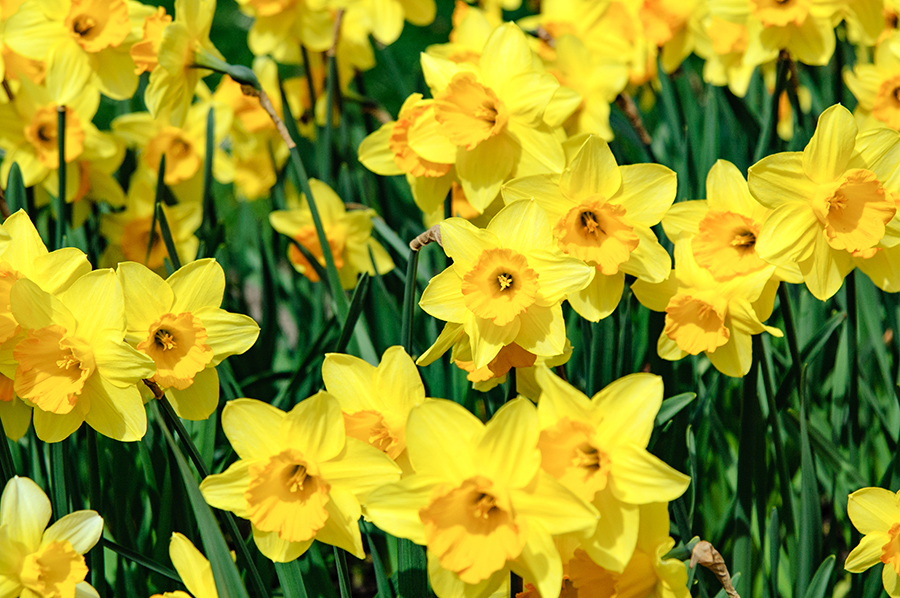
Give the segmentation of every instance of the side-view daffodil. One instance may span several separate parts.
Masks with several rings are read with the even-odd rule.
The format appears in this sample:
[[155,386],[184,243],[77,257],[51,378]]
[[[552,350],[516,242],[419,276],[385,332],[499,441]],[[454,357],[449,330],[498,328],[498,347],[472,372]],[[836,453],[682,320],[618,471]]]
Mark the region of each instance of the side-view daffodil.
[[882,488],[870,487],[858,490],[849,495],[847,509],[847,513],[854,526],[863,536],[859,543],[846,558],[844,568],[851,573],[860,573],[877,564],[883,563],[882,578],[885,591],[893,598],[900,598],[900,543],[897,538],[900,533],[900,492],[896,493]]
[[413,409],[407,425],[408,452],[415,474],[373,491],[367,504],[367,514],[376,525],[391,534],[427,546],[429,579],[438,598],[487,596],[507,579],[511,570],[534,581],[544,598],[557,597],[562,580],[562,562],[551,536],[573,532],[592,533],[597,521],[597,511],[540,468],[538,415],[532,402],[520,397],[504,405],[486,425],[459,404],[439,399]]
[[181,591],[167,592],[160,594],[155,594],[150,598],[219,598],[211,566],[209,562],[187,537],[180,533],[174,532],[171,537],[169,545],[169,553],[172,563],[190,594]]
[[143,265],[133,262],[119,263],[117,275],[124,291],[127,326],[126,340],[156,363],[156,372],[150,379],[167,393],[178,416],[191,420],[205,420],[218,406],[219,382],[216,366],[228,356],[244,353],[253,345],[259,334],[259,327],[250,316],[230,313],[220,308],[225,292],[225,274],[215,259],[210,258],[188,263],[165,280]]
[[103,520],[95,511],[81,510],[62,517],[48,528],[52,513],[50,501],[37,484],[28,478],[15,476],[7,482],[0,499],[0,589],[6,597],[51,598],[99,598],[98,592],[84,580],[89,572],[83,555],[94,547],[100,538],[103,530]]
[[265,556],[276,562],[288,562],[301,556],[315,540],[340,547],[361,559],[365,556],[358,524],[362,503],[374,488],[399,479],[401,469],[383,452],[361,441],[346,435],[340,405],[332,395],[321,392],[300,403],[287,413],[260,401],[249,399],[230,400],[222,414],[222,428],[240,459],[224,472],[206,477],[199,488],[211,506],[232,512],[251,522],[255,544]]

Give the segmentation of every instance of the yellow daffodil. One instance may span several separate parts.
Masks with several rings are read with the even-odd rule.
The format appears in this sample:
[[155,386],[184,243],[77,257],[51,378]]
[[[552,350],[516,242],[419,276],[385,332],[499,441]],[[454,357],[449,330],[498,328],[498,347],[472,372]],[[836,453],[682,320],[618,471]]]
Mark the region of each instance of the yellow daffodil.
[[421,28],[433,23],[436,13],[436,5],[435,0],[361,0],[350,4],[349,9],[364,10],[370,18],[372,36],[382,45],[390,45],[397,40],[403,28],[405,19]]
[[170,559],[183,583],[190,593],[180,591],[168,592],[161,594],[155,594],[150,598],[219,598],[211,566],[209,562],[187,537],[180,533],[174,532],[171,537],[169,547]]
[[334,18],[327,1],[315,0],[237,0],[240,10],[254,19],[247,39],[249,47],[255,56],[271,55],[278,62],[296,64],[300,63],[300,45],[304,46],[311,52],[324,52],[332,46],[334,41]]
[[399,479],[400,469],[387,455],[364,442],[346,435],[340,405],[332,395],[321,392],[300,403],[287,413],[260,401],[245,399],[229,401],[222,414],[222,428],[240,459],[221,474],[211,475],[202,481],[200,488],[208,504],[250,520],[256,545],[264,555],[276,562],[288,562],[301,556],[315,540],[340,547],[360,558],[365,557],[358,525],[362,503],[374,488]]
[[787,2],[776,0],[712,0],[710,12],[715,12],[713,5],[717,4],[733,15],[740,15],[746,19],[748,39],[744,61],[750,64],[759,65],[776,58],[781,49],[787,50],[795,60],[810,65],[826,65],[834,52],[836,43],[832,20],[835,15],[835,3],[828,0],[799,0]]
[[391,534],[427,546],[429,576],[433,590],[441,598],[456,596],[484,596],[500,586],[511,570],[534,581],[543,596],[556,596],[562,581],[562,563],[551,536],[574,532],[592,533],[598,519],[595,510],[540,469],[538,414],[529,400],[520,397],[504,405],[486,425],[460,405],[441,399],[423,404],[411,411],[407,427],[408,452],[416,474],[373,491],[367,504],[367,514],[377,526]]
[[208,258],[185,265],[165,280],[141,264],[133,262],[120,263],[116,271],[124,293],[127,325],[126,340],[156,363],[156,372],[150,379],[167,393],[178,416],[191,420],[205,420],[218,406],[219,382],[216,366],[229,356],[243,353],[251,347],[259,335],[259,327],[253,319],[245,315],[230,313],[220,308],[225,291],[225,277],[221,266],[214,259]]
[[802,283],[802,276],[796,265],[783,266],[777,269],[760,258],[756,250],[756,242],[763,224],[772,210],[756,201],[751,195],[746,181],[740,171],[731,163],[725,160],[718,160],[709,171],[706,183],[707,200],[684,201],[673,205],[663,218],[662,223],[666,236],[674,242],[688,241],[697,264],[708,270],[717,281],[727,281],[735,277],[762,271],[766,268],[781,280],[794,283]]
[[900,140],[896,133],[864,135],[857,142],[857,127],[847,108],[837,105],[826,110],[820,117],[815,133],[803,152],[785,152],[764,158],[749,169],[749,188],[754,197],[765,206],[774,210],[764,223],[757,238],[756,250],[762,259],[777,265],[798,264],[810,293],[822,301],[834,295],[853,266],[853,256],[867,257],[881,244],[891,247],[900,243],[900,232],[894,219],[897,210],[893,182],[888,190],[884,187],[895,171],[896,161],[891,150]]
[[[13,357],[17,363],[14,376],[16,394],[34,405],[34,426],[38,437],[47,442],[61,441],[75,431],[85,422],[100,433],[116,440],[133,441],[142,438],[146,429],[146,414],[137,384],[143,379],[152,376],[155,370],[152,360],[124,343],[125,319],[122,289],[112,270],[99,270],[83,275],[64,291],[51,295],[29,279],[20,279],[10,290],[11,312],[26,335],[13,347]],[[46,309],[34,309],[42,304]]]
[[[388,253],[371,235],[374,211],[370,209],[355,209],[347,212],[343,201],[329,186],[319,180],[311,179],[310,184],[343,289],[351,289],[356,285],[357,277],[361,272],[385,274],[395,267]],[[324,268],[325,261],[305,196],[301,196],[302,204],[294,209],[274,211],[268,215],[271,226],[277,231],[293,239],[308,250]],[[288,256],[295,269],[315,283],[320,278],[301,251],[292,245],[289,249]]]
[[451,18],[453,27],[449,34],[449,42],[442,44],[433,44],[426,49],[427,53],[433,56],[450,60],[459,63],[467,62],[473,64],[478,64],[479,58],[491,33],[504,22],[499,7],[494,10],[471,5],[461,0],[457,0]]
[[591,284],[568,298],[574,309],[587,320],[596,321],[609,315],[617,306],[622,293],[626,272],[650,283],[665,280],[671,266],[668,254],[660,245],[650,227],[657,224],[675,200],[677,175],[666,167],[654,164],[618,166],[606,142],[595,136],[590,136],[582,145],[561,176],[545,174],[516,178],[502,187],[506,202],[531,196],[548,215],[556,243],[567,254],[582,261],[597,271]]
[[47,62],[47,81],[50,94],[61,105],[67,104],[85,89],[89,83],[111,98],[123,100],[131,97],[138,86],[130,51],[132,44],[140,39],[139,32],[145,18],[153,9],[133,0],[26,0],[6,22],[5,43],[21,56]]
[[538,405],[541,433],[538,445],[542,458],[542,468],[585,501],[592,502],[602,516],[594,533],[582,540],[582,547],[596,563],[612,571],[622,572],[634,553],[638,536],[639,506],[662,500],[674,500],[685,491],[691,479],[672,468],[646,450],[663,395],[662,378],[648,374],[634,374],[617,380],[589,399],[578,390],[545,369],[540,369],[536,377],[542,391]]
[[[139,168],[132,177],[125,203],[125,211],[101,215],[100,230],[108,244],[101,257],[101,264],[105,267],[115,267],[119,262],[126,261],[140,262],[160,274],[165,272],[164,260],[169,254],[162,237],[159,220],[151,236],[151,228],[155,207],[156,177],[149,169]],[[179,260],[182,264],[195,260],[200,240],[194,235],[203,220],[202,203],[195,201],[171,206],[161,203]]]
[[94,547],[100,538],[103,530],[103,520],[95,511],[81,510],[65,515],[48,528],[52,513],[50,502],[44,492],[30,479],[16,476],[8,481],[0,499],[0,583],[4,596],[38,598],[71,598],[77,596],[98,596],[97,592],[85,580],[88,569],[83,555]]
[[848,41],[856,45],[872,46],[876,44],[885,22],[889,9],[884,0],[840,0],[835,18],[843,18],[846,25]]
[[408,465],[406,457],[406,424],[410,410],[426,401],[425,389],[414,363],[402,347],[396,346],[387,349],[377,367],[351,355],[327,353],[321,370],[326,392],[334,396],[340,403],[347,435],[367,443],[380,450],[402,465]]
[[895,32],[878,43],[875,51],[873,64],[856,63],[852,71],[845,71],[844,76],[847,86],[856,98],[858,103],[854,113],[863,130],[881,125],[900,130],[900,102],[897,97],[900,92],[900,33]]
[[882,578],[885,591],[893,598],[900,598],[900,542],[897,537],[900,530],[900,494],[881,488],[870,487],[858,490],[849,495],[847,509],[848,516],[855,527],[863,536],[859,544],[850,552],[845,561],[844,568],[851,573],[860,573],[876,564],[883,563]]
[[[494,31],[488,39],[477,67],[423,54],[421,58],[425,79],[434,97],[434,117],[438,124],[431,137],[443,136],[458,147],[455,161],[457,175],[468,199],[480,213],[496,198],[503,182],[517,174],[562,171],[565,158],[558,136],[543,121],[544,110],[560,86],[553,76],[535,69],[533,56],[523,32],[512,23],[507,23]],[[411,145],[419,155],[427,155],[424,141]],[[434,142],[444,144],[444,139]]]
[[579,260],[562,255],[555,246],[546,217],[533,201],[521,201],[509,205],[493,218],[486,229],[478,229],[462,218],[451,218],[440,225],[443,246],[447,255],[453,259],[453,265],[431,279],[418,304],[430,315],[450,323],[461,324],[470,339],[475,369],[487,366],[505,346],[514,343],[537,356],[553,357],[564,352],[566,336],[561,304],[563,300],[586,286],[591,280],[594,270]]
[[[359,161],[370,170],[382,176],[405,175],[412,191],[414,199],[421,210],[427,214],[441,207],[455,177],[453,165],[456,159],[456,147],[447,138],[435,133],[438,123],[435,119],[434,100],[423,100],[421,94],[412,94],[401,107],[397,120],[383,125],[375,132],[366,137],[359,146]],[[421,153],[416,151],[417,144],[421,146]]]
[[731,10],[731,3],[710,2],[708,12],[701,21],[696,42],[696,53],[704,59],[703,76],[705,81],[718,86],[728,86],[730,91],[739,97],[745,97],[751,78],[758,65],[744,60],[749,42],[749,33],[746,20],[746,13],[743,9],[736,14]]
[[49,253],[26,212],[20,210],[8,218],[0,228],[0,305],[0,414],[6,435],[16,441],[26,433],[32,418],[32,404],[21,400],[15,391],[14,381],[17,364],[13,354],[14,347],[26,336],[10,307],[10,291],[17,281],[26,277],[50,293],[58,293],[68,288],[77,279],[92,269],[83,252],[74,248],[66,248]]
[[204,68],[225,60],[209,39],[209,33],[216,8],[216,0],[175,0],[174,21],[165,25],[157,50],[157,65],[153,68],[144,98],[147,108],[153,116],[169,120],[175,126],[180,127],[186,122],[198,83],[210,72]]
[[763,324],[772,312],[778,281],[771,278],[772,269],[766,268],[721,282],[716,280],[711,272],[697,263],[689,239],[675,243],[675,268],[666,280],[660,283],[649,283],[638,280],[631,287],[641,304],[654,311],[666,313],[665,326],[658,340],[658,353],[663,359],[674,360],[704,352],[717,369],[728,376],[742,377],[749,371],[752,359],[752,347],[751,336],[765,331],[777,337],[782,337],[781,331]]
[[[49,194],[58,195],[58,178],[49,176],[59,168],[58,130],[58,105],[45,88],[38,86],[24,78],[13,102],[0,106],[0,147],[7,152],[0,170],[0,179],[5,187],[12,162],[16,162],[21,170],[24,184],[27,188],[42,182]],[[66,119],[66,147],[64,156],[71,182],[67,187],[67,200],[74,201],[83,180],[80,164],[86,162],[113,160],[120,154],[120,149],[112,138],[98,130],[91,122],[99,107],[99,96],[90,89],[75,96],[65,107]]]

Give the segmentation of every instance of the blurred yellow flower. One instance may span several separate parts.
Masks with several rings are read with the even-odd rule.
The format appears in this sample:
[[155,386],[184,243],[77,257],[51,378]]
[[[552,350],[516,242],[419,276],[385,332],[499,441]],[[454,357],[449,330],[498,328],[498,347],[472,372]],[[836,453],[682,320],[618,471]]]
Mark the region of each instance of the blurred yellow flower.
[[332,395],[321,392],[300,403],[287,413],[260,401],[246,398],[228,402],[222,414],[222,428],[240,459],[223,473],[207,476],[199,487],[210,506],[234,512],[237,516],[250,520],[256,545],[265,556],[276,562],[292,561],[304,553],[315,540],[340,547],[361,559],[365,557],[358,524],[362,503],[373,489],[398,479],[401,471],[387,455],[364,442],[346,435],[340,405]]
[[102,535],[103,520],[95,511],[81,510],[62,517],[48,528],[52,513],[50,502],[44,492],[30,479],[16,476],[8,481],[0,498],[0,555],[4,556],[0,570],[0,584],[5,596],[22,596],[34,598],[73,598],[77,596],[97,596],[97,592],[85,580],[88,569],[83,555],[94,547]]
[[[374,275],[376,271],[381,275],[394,269],[394,263],[384,248],[371,235],[374,210],[368,209],[346,210],[344,203],[328,185],[316,179],[310,179],[310,185],[338,274],[344,289],[352,289],[356,284],[358,275],[363,272]],[[289,237],[307,249],[324,268],[325,261],[306,199],[301,195],[301,205],[293,209],[272,211],[269,215],[270,224],[277,231]],[[292,244],[287,255],[295,269],[313,282],[318,282],[319,276],[300,250]]]

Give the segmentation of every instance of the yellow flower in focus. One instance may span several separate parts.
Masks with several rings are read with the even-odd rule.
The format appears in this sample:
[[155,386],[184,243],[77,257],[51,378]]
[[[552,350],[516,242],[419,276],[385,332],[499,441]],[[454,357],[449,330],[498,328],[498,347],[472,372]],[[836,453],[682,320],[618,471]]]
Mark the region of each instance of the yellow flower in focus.
[[879,563],[883,563],[882,578],[884,589],[893,598],[900,597],[900,532],[900,492],[896,493],[882,488],[869,487],[858,490],[848,496],[847,513],[854,526],[863,536],[859,543],[850,553],[845,560],[844,569],[851,573],[860,573]]
[[897,211],[893,182],[890,190],[884,186],[893,176],[896,165],[891,149],[900,141],[898,134],[890,131],[857,137],[857,128],[852,116],[846,108],[836,104],[821,114],[814,136],[802,152],[784,152],[764,158],[749,169],[749,188],[755,199],[773,211],[764,223],[757,239],[756,250],[762,259],[775,265],[798,264],[809,291],[817,298],[824,301],[834,295],[852,268],[854,255],[865,257],[880,245],[893,246],[900,243],[900,230],[894,218]]
[[365,557],[358,525],[362,503],[373,489],[399,479],[400,470],[387,455],[363,442],[346,435],[340,405],[332,395],[321,392],[300,403],[287,413],[262,402],[250,399],[229,400],[222,414],[222,428],[240,459],[221,474],[212,475],[203,480],[200,489],[209,504],[251,521],[255,544],[265,556],[276,562],[288,562],[301,556],[315,540],[343,548],[360,559]]
[[782,331],[762,324],[771,315],[778,281],[772,278],[772,267],[718,282],[711,272],[697,263],[689,240],[675,243],[675,268],[666,280],[660,283],[648,283],[639,279],[631,287],[641,304],[653,311],[666,312],[665,327],[658,340],[658,353],[663,359],[676,360],[703,352],[720,372],[733,377],[743,377],[750,369],[752,353],[751,336],[765,331],[777,337],[782,337]]
[[198,83],[210,72],[202,67],[214,65],[225,60],[209,39],[209,33],[216,7],[216,0],[175,0],[175,19],[163,29],[157,52],[157,65],[151,73],[144,99],[148,109],[154,118],[168,119],[177,128],[186,122]]
[[10,307],[10,291],[17,281],[26,277],[50,293],[58,293],[68,288],[77,279],[91,270],[91,266],[82,252],[74,248],[67,248],[49,252],[27,214],[23,209],[8,218],[0,228],[0,313],[0,414],[6,435],[15,441],[21,438],[27,431],[32,419],[32,404],[24,402],[15,391],[14,380],[16,369],[16,363],[13,353],[14,348],[25,335]]
[[155,594],[150,598],[218,598],[218,594],[210,563],[188,538],[177,532],[173,532],[170,540],[169,549],[170,558],[179,576],[190,594],[180,591],[168,592],[161,594]]
[[486,425],[460,405],[443,399],[426,403],[412,410],[407,426],[408,452],[415,474],[396,483],[383,486],[370,494],[366,513],[377,526],[391,534],[427,546],[429,579],[437,597],[485,596],[502,584],[511,570],[534,581],[544,596],[556,596],[562,581],[562,563],[551,536],[574,532],[592,533],[597,521],[596,511],[540,469],[538,418],[534,405],[520,397],[504,405]]
[[150,379],[167,393],[174,409],[180,417],[190,420],[204,420],[218,407],[219,383],[216,367],[224,358],[246,352],[259,336],[259,326],[249,316],[230,313],[220,308],[224,296],[225,278],[222,268],[213,258],[207,258],[185,265],[165,280],[141,264],[133,262],[121,262],[116,269],[124,294],[127,325],[126,340],[156,363],[156,372]]
[[[146,429],[146,414],[137,384],[143,379],[152,376],[155,370],[152,360],[125,343],[125,316],[122,289],[112,270],[97,270],[82,276],[64,291],[51,295],[30,279],[18,280],[10,291],[11,312],[25,334],[12,351],[16,364],[14,377],[16,394],[34,405],[34,426],[38,437],[47,442],[58,442],[72,434],[85,422],[101,434],[120,441],[135,441],[143,437]],[[34,305],[48,305],[48,310],[35,310]]]
[[385,124],[364,139],[358,149],[360,163],[370,170],[382,176],[405,174],[414,198],[421,211],[428,214],[439,208],[444,201],[455,177],[453,165],[456,159],[456,147],[446,137],[434,133],[439,124],[435,119],[434,100],[423,100],[421,94],[412,94],[401,107],[397,120]]
[[687,489],[690,479],[667,465],[646,450],[663,396],[662,378],[649,374],[634,374],[617,380],[589,399],[578,390],[545,369],[540,369],[536,376],[542,392],[538,405],[541,433],[538,445],[542,458],[542,468],[583,500],[591,502],[601,514],[601,519],[592,535],[580,538],[582,546],[594,562],[612,571],[622,572],[631,558],[638,539],[639,505],[676,499]]
[[442,244],[447,255],[453,259],[453,265],[433,278],[423,293],[419,304],[426,313],[449,323],[461,324],[470,339],[475,369],[487,366],[505,346],[514,343],[537,356],[553,357],[563,353],[567,342],[561,302],[590,283],[594,270],[579,260],[562,255],[555,246],[546,217],[533,201],[521,201],[508,205],[493,218],[486,229],[479,229],[463,219],[452,218],[441,223]]
[[425,78],[434,98],[434,117],[438,124],[431,135],[442,135],[458,147],[455,161],[457,175],[468,199],[479,212],[483,212],[497,195],[503,182],[517,174],[561,171],[566,160],[559,139],[551,128],[543,122],[543,112],[559,87],[555,78],[535,68],[533,55],[523,32],[512,23],[507,23],[494,31],[488,39],[477,67],[423,54],[421,60]]
[[661,282],[671,269],[669,256],[659,243],[650,227],[658,224],[675,199],[676,187],[676,174],[664,166],[653,164],[618,166],[606,142],[595,136],[589,136],[561,175],[534,175],[515,179],[503,186],[503,197],[506,202],[532,197],[548,216],[556,242],[562,251],[595,269],[596,273],[590,285],[567,299],[583,318],[594,321],[604,318],[614,311],[621,297],[626,273],[650,282]]
[[747,183],[740,171],[731,163],[725,160],[718,160],[709,171],[706,183],[707,200],[684,201],[673,205],[663,218],[662,223],[667,237],[676,243],[688,239],[695,259],[698,265],[708,270],[717,281],[724,281],[766,269],[774,271],[777,279],[793,283],[802,283],[802,275],[796,265],[775,268],[760,258],[756,250],[756,243],[763,224],[772,211],[755,200],[750,193]]
[[[385,274],[395,267],[386,250],[371,235],[374,211],[370,209],[356,209],[347,211],[343,202],[329,186],[319,180],[311,179],[310,184],[322,222],[323,227],[343,289],[352,289],[356,284],[358,275],[363,272]],[[270,224],[277,231],[291,238],[307,249],[324,268],[325,261],[305,196],[301,196],[302,205],[294,209],[273,211],[269,215]],[[296,270],[314,282],[319,281],[319,276],[298,247],[291,245],[287,256]]]
[[7,482],[0,499],[0,554],[3,558],[0,568],[0,584],[5,596],[22,596],[34,598],[74,598],[78,596],[97,596],[97,592],[85,580],[88,569],[83,555],[95,546],[102,534],[103,520],[95,511],[81,510],[62,517],[48,528],[51,517],[51,505],[45,493],[31,479],[15,476]]
[[151,8],[132,0],[26,0],[6,22],[4,42],[15,52],[30,59],[47,61],[47,84],[50,95],[61,105],[68,104],[89,86],[95,86],[105,95],[120,100],[130,98],[138,86],[130,51],[132,44],[140,39],[139,32],[145,17],[151,13]]

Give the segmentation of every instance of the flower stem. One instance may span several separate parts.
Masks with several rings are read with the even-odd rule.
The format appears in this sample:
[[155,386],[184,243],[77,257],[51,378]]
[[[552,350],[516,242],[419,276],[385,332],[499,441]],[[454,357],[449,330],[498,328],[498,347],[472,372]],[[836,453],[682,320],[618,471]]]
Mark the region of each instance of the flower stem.
[[760,135],[754,154],[753,163],[757,162],[764,157],[771,147],[775,138],[775,134],[777,130],[778,110],[779,99],[786,86],[791,60],[789,55],[786,51],[782,51],[778,59],[777,74],[775,88],[770,101],[768,116],[763,123],[763,129]]
[[[797,342],[797,334],[795,326],[789,290],[786,284],[783,283],[779,285],[778,292],[788,345],[792,363],[791,368],[793,370],[797,380],[799,380],[799,370],[801,366],[801,357]],[[779,411],[787,407],[784,404],[777,405]]]
[[850,427],[850,440],[851,454],[853,454],[858,446],[860,437],[859,416],[859,371],[858,348],[858,327],[857,294],[855,276],[856,271],[852,270],[846,278],[846,296],[848,319],[848,354],[850,374],[849,379],[848,414]]
[[334,26],[334,42],[327,52],[328,67],[326,85],[326,112],[322,138],[322,145],[320,153],[319,174],[321,180],[330,186],[332,178],[332,135],[334,126],[333,117],[335,98],[337,92],[336,85],[337,74],[336,67],[336,50],[340,35],[340,29],[343,18],[343,10],[339,9],[336,14]]
[[[92,429],[87,429],[88,458],[90,466],[95,469],[90,474],[90,505],[92,509],[103,514],[106,510],[103,506],[101,486],[101,467],[97,445],[97,438],[98,432]],[[106,584],[104,550],[91,550],[91,564],[92,584],[94,588],[101,597],[106,596],[107,592]]]
[[3,427],[2,420],[0,420],[0,475],[2,475],[2,480],[0,480],[0,487],[4,487],[8,480],[15,476],[16,474],[8,439],[7,439],[5,431]]
[[414,313],[417,268],[419,256],[419,251],[416,249],[411,249],[407,265],[406,280],[405,284],[401,328],[401,344],[409,355],[412,355],[412,329]]
[[63,441],[49,444],[50,456],[51,498],[53,513],[57,520],[68,513],[68,507],[65,477],[65,456],[63,450]]
[[58,127],[57,134],[58,158],[58,192],[55,205],[57,216],[54,244],[55,249],[59,249],[63,247],[67,220],[65,212],[66,206],[66,172],[65,149],[66,111],[65,106],[57,106]]

